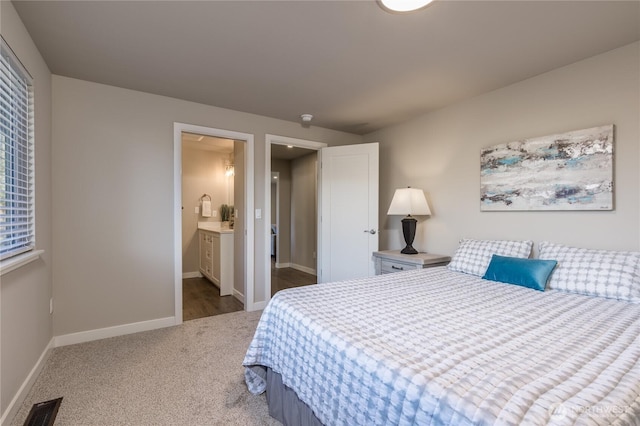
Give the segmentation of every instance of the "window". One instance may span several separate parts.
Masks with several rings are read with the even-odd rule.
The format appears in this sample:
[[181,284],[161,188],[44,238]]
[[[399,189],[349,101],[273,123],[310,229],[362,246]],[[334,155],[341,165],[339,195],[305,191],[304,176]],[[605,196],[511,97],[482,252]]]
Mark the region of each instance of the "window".
[[33,102],[32,79],[2,38],[0,68],[0,261],[33,249],[35,245],[34,206]]

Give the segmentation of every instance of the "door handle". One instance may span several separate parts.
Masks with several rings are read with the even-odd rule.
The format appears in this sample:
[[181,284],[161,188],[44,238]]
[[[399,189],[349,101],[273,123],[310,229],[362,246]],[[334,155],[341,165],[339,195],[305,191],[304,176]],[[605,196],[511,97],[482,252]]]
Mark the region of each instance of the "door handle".
[[365,233],[368,233],[373,235],[376,234],[377,231],[374,229],[370,229],[372,230],[364,230]]

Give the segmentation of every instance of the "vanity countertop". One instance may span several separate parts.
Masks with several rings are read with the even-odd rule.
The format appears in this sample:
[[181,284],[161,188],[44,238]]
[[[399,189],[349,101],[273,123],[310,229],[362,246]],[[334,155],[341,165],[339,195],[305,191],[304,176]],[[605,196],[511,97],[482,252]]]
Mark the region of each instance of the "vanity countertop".
[[233,233],[234,231],[235,230],[221,227],[221,222],[198,222],[198,229],[223,234]]

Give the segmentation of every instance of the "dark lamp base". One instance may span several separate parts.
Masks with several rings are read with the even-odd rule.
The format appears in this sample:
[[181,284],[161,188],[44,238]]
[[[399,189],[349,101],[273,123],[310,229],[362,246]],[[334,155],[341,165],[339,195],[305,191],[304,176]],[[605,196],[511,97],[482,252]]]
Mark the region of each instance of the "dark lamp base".
[[408,245],[403,249],[402,248],[401,253],[404,254],[418,254],[418,251],[410,245]]
[[405,240],[406,246],[400,253],[407,254],[417,254],[418,252],[412,245],[415,237],[417,220],[411,216],[407,216],[400,221],[402,222],[403,234]]

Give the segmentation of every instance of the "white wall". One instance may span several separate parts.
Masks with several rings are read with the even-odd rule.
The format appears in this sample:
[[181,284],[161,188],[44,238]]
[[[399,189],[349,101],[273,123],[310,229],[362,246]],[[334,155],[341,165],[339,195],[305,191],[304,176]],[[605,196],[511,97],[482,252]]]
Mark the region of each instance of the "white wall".
[[10,1],[0,1],[0,11],[2,35],[33,78],[35,109],[35,161],[36,249],[44,249],[44,253],[39,260],[1,276],[0,284],[0,416],[10,418],[9,409],[12,401],[52,339],[52,319],[49,313],[49,302],[52,292],[52,278],[51,197],[51,74],[43,59],[37,50]]
[[[255,134],[255,208],[264,210],[265,206],[265,134],[275,134],[320,141],[333,145],[362,142],[360,136],[313,127],[304,128],[299,124],[58,76],[53,76],[54,131],[53,138],[54,249],[56,254],[54,269],[54,295],[59,310],[54,320],[54,334],[59,335],[174,316],[173,227],[173,123],[178,122]],[[265,250],[269,227],[260,219],[255,222],[255,301],[266,301],[263,275],[270,255]]]
[[[404,124],[366,135],[365,141],[380,141],[380,187],[381,249],[402,248],[400,218],[385,216],[394,190],[408,185],[424,189],[427,193],[433,215],[420,221],[414,246],[420,250],[446,254],[452,254],[460,237],[530,239],[537,242],[545,240],[585,247],[630,250],[640,250],[640,54],[640,43],[635,43],[425,115]],[[524,138],[554,134],[606,124],[615,124],[614,162],[615,210],[608,212],[479,212],[479,158],[480,148]]]

